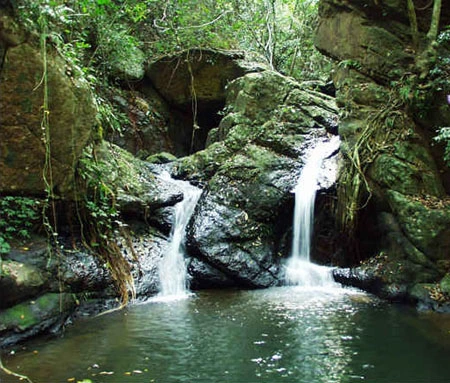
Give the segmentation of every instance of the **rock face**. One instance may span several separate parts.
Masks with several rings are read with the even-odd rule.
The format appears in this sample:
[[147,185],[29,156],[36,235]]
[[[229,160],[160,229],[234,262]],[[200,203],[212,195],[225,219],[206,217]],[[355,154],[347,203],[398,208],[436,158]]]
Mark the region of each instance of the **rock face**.
[[[358,197],[352,199],[340,192],[341,202],[355,213],[355,231],[360,253],[346,254],[355,264],[359,259],[371,258],[352,271],[335,273],[339,280],[362,286],[392,299],[418,299],[417,289],[421,284],[438,282],[448,271],[450,259],[450,225],[449,172],[442,164],[442,152],[437,152],[430,141],[436,128],[448,124],[450,112],[444,96],[450,89],[438,90],[427,98],[429,105],[416,105],[409,103],[409,86],[423,75],[423,84],[430,80],[430,72],[416,73],[421,53],[413,48],[405,3],[400,1],[378,2],[338,1],[321,0],[320,5],[320,18],[316,41],[317,48],[338,61],[334,75],[334,81],[337,91],[337,101],[341,114],[339,133],[344,142],[342,149],[345,158],[339,188],[346,189],[343,185],[351,177],[352,186],[362,187]],[[430,11],[417,12],[419,27],[422,38],[430,22]],[[359,154],[360,168],[364,173],[364,180],[351,169],[356,147]],[[449,19],[448,9],[443,6],[441,25],[446,25]],[[445,46],[439,46],[438,55],[447,55]]]
[[[47,168],[51,165],[54,190],[63,195],[71,189],[76,162],[96,125],[95,110],[90,91],[87,85],[65,73],[67,68],[64,62],[48,44],[45,58],[37,39],[26,35],[11,17],[0,9],[0,23],[4,26],[0,35],[0,43],[3,59],[0,75],[0,107],[2,111],[0,120],[0,193],[38,195],[43,194],[46,187],[42,178],[47,155],[48,159]],[[41,128],[45,112],[49,123],[48,137],[44,138],[46,130]],[[48,97],[48,111],[44,111],[45,97]]]
[[138,81],[133,82],[133,89],[129,90],[125,81],[122,89],[111,89],[107,97],[112,103],[123,121],[120,131],[107,132],[107,139],[141,158],[167,151],[177,156],[186,156],[204,148],[209,130],[218,126],[221,118],[220,113],[225,103],[225,87],[231,81],[247,73],[264,70],[262,65],[246,63],[243,52],[225,51],[206,49],[191,49],[178,54],[161,58],[145,65],[145,72]]
[[[207,148],[191,156],[174,162],[173,172],[178,176],[206,184],[204,193],[200,199],[188,230],[188,249],[195,260],[190,265],[190,271],[195,281],[210,281],[205,284],[210,286],[214,280],[219,286],[228,285],[263,287],[279,284],[281,261],[289,252],[290,240],[287,234],[292,223],[293,195],[292,191],[303,165],[302,155],[307,148],[327,139],[328,131],[335,131],[337,118],[333,99],[325,95],[303,89],[298,83],[275,72],[265,71],[257,73],[250,73],[231,82],[227,89],[226,113],[218,128],[209,131]],[[323,190],[330,186],[323,182]]]
[[112,88],[108,90],[106,97],[116,111],[117,115],[121,116],[120,121],[120,126],[115,130],[106,130],[105,135],[106,139],[142,159],[152,154],[163,152],[175,153],[175,146],[170,127],[173,119],[170,107],[164,99],[149,85],[138,86],[147,82],[143,80],[136,84],[133,90],[118,88]]

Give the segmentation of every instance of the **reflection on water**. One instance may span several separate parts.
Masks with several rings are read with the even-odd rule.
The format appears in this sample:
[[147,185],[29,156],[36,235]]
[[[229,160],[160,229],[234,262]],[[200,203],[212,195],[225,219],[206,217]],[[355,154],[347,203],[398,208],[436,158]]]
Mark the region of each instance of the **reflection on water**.
[[[68,329],[64,337],[29,344],[26,350],[4,358],[8,367],[29,376],[35,383],[66,382],[73,377],[77,380],[90,379],[94,382],[159,382],[163,383],[188,382],[287,382],[304,383],[358,382],[450,382],[450,367],[448,363],[450,345],[448,328],[439,338],[431,336],[434,332],[433,322],[425,320],[412,311],[383,304],[361,293],[342,289],[309,289],[294,287],[284,287],[254,291],[206,291],[184,300],[165,302],[153,302],[132,307],[125,311],[80,322]],[[0,382],[16,382],[13,378],[0,375]]]

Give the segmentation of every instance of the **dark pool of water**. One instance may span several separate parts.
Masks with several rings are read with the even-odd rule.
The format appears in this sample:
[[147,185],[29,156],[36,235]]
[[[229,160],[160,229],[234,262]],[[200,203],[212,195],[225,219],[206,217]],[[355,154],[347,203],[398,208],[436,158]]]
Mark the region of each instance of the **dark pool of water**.
[[[235,383],[272,382],[319,383],[341,382],[408,383],[450,383],[450,317],[416,313],[410,309],[389,305],[363,294],[345,290],[308,290],[292,287],[253,291],[207,291],[198,293],[188,299],[169,302],[154,302],[133,306],[123,311],[79,322],[67,329],[63,337],[28,343],[26,350],[17,349],[14,355],[3,355],[5,365],[19,373],[28,375],[35,383],[46,383],[90,380],[95,383],[159,382],[164,383],[187,382]],[[18,382],[15,378],[0,374],[0,382]]]

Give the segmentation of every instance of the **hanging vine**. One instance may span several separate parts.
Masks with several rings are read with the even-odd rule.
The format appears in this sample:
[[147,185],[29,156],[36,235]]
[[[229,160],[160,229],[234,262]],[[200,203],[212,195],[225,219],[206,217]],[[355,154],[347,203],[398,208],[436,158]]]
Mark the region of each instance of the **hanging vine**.
[[193,120],[192,128],[190,148],[190,154],[194,153],[195,136],[200,127],[198,124],[198,105],[197,96],[195,88],[195,79],[191,63],[190,53],[189,49],[186,54],[186,63],[188,70],[190,78],[190,84],[192,116],[192,122]]
[[[103,181],[100,166],[95,155],[95,146],[91,146],[91,155],[84,156],[78,169],[78,178],[73,183],[75,209],[79,222],[82,241],[93,253],[98,255],[111,274],[121,298],[121,308],[128,303],[130,296],[133,300],[135,296],[134,281],[131,272],[131,266],[122,253],[114,237],[116,229],[125,240],[130,245],[129,236],[123,226],[114,224],[118,221],[118,212],[115,205],[115,192]],[[55,193],[52,158],[51,113],[49,102],[48,57],[50,35],[47,15],[44,11],[37,19],[40,35],[40,51],[42,59],[42,78],[32,91],[42,91],[41,120],[41,139],[44,149],[44,159],[42,173],[42,179],[44,184],[45,198],[42,209],[43,225],[48,237],[48,249],[49,259],[56,255],[56,262],[60,293],[64,287],[60,277],[63,254],[61,245],[58,239],[58,210],[56,205],[57,197]],[[62,295],[60,301],[60,308],[62,312]],[[137,258],[131,247],[132,256]],[[77,159],[74,154],[74,164]]]
[[[82,224],[82,236],[84,244],[100,257],[111,274],[121,298],[121,307],[125,306],[129,300],[136,298],[136,293],[130,264],[123,254],[117,242],[117,237],[124,238],[134,260],[138,259],[134,251],[125,225],[120,221],[119,212],[116,205],[116,192],[113,185],[106,181],[106,176],[108,169],[103,160],[97,158],[95,145],[85,149],[78,166],[77,188],[84,197],[80,202],[77,213]],[[117,161],[113,156],[108,160]],[[121,164],[114,164],[119,168]]]
[[354,240],[356,228],[357,228],[359,212],[367,206],[372,196],[372,188],[366,176],[367,172],[370,167],[381,153],[390,149],[389,142],[395,139],[399,139],[404,133],[398,128],[404,125],[405,114],[403,110],[403,104],[399,99],[395,90],[393,90],[388,104],[383,108],[378,111],[371,114],[366,118],[363,124],[365,127],[353,145],[348,145],[349,149],[342,152],[345,157],[345,162],[346,166],[341,169],[338,186],[338,196],[337,213],[338,221],[341,231],[345,233],[350,242]]
[[[42,58],[42,79],[32,91],[36,91],[42,87],[41,124],[42,140],[44,147],[44,161],[42,173],[42,177],[44,184],[45,197],[42,210],[43,223],[48,239],[48,254],[50,259],[54,253],[56,254],[59,291],[63,293],[63,285],[60,277],[61,271],[61,257],[62,259],[61,247],[58,240],[58,233],[57,216],[54,189],[52,162],[50,118],[49,93],[48,74],[47,40],[49,36],[48,25],[45,13],[38,18],[38,23],[40,30],[40,50]],[[62,296],[60,293],[60,312],[63,312],[63,305]]]

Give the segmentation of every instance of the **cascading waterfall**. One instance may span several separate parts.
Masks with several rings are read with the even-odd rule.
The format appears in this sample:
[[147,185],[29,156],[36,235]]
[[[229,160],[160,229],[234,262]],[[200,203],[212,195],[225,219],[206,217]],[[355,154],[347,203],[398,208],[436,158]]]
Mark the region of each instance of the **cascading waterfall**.
[[286,283],[291,285],[310,286],[326,286],[335,284],[332,277],[330,268],[311,263],[310,258],[310,253],[312,233],[314,220],[314,208],[315,198],[318,187],[318,179],[323,162],[328,157],[338,149],[340,143],[338,135],[328,141],[317,145],[312,151],[303,168],[296,186],[293,190],[295,194],[295,204],[293,226],[292,253],[286,265]]
[[[160,293],[158,297],[182,298],[188,294],[187,277],[187,273],[185,261],[185,251],[184,244],[186,227],[193,213],[198,200],[202,192],[201,190],[193,186],[186,181],[181,181],[169,179],[174,183],[183,191],[184,197],[182,201],[175,205],[175,217],[167,251],[159,264]],[[170,178],[167,172],[163,177]]]

